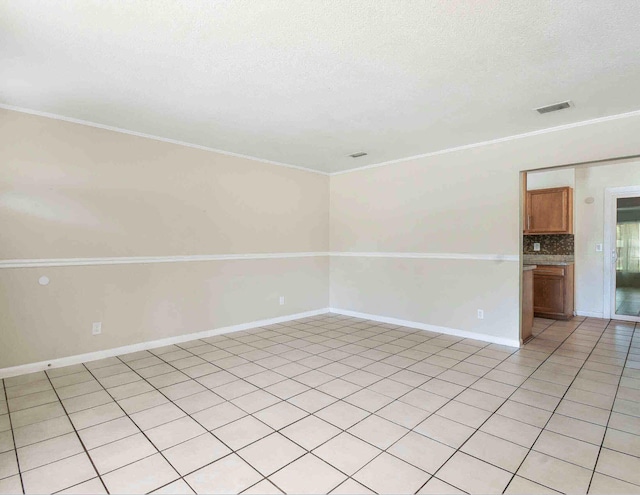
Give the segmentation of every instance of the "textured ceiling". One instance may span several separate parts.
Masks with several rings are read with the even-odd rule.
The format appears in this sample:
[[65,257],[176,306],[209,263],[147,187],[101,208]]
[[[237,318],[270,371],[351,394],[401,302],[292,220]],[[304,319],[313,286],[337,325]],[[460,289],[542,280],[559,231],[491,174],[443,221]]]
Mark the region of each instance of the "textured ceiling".
[[[0,0],[0,104],[48,113],[327,172],[337,171],[640,109],[640,10],[637,0],[519,0],[496,2],[477,1],[325,0],[141,1],[114,2],[91,0]],[[532,108],[571,98],[576,108],[539,116]],[[352,160],[345,155],[364,149],[367,156]]]

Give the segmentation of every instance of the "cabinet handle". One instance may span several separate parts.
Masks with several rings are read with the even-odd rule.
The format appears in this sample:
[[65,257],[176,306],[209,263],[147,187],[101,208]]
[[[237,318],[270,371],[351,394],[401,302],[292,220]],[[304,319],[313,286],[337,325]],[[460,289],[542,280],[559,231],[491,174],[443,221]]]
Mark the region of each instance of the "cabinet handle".
[[530,223],[531,217],[529,214],[527,217],[527,230],[530,230]]

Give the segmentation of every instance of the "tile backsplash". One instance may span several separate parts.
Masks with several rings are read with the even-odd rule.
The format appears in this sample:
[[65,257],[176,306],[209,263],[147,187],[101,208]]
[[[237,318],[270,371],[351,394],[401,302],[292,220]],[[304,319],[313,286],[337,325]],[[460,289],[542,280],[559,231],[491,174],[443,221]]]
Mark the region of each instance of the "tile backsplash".
[[[542,255],[574,255],[574,234],[544,234],[542,235],[527,235],[523,236],[523,254]],[[540,243],[540,251],[534,251],[534,243]]]

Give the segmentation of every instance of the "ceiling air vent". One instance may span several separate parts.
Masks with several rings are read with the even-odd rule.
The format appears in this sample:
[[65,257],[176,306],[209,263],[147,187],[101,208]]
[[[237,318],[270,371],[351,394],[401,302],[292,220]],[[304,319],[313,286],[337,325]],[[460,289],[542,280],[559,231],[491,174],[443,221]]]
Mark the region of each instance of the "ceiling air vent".
[[360,151],[361,152],[357,152],[349,155],[347,155],[353,158],[358,158],[364,156],[368,155],[367,154],[366,152]]
[[570,108],[573,104],[569,101],[566,101],[534,109],[539,113],[542,114],[558,111],[563,109]]

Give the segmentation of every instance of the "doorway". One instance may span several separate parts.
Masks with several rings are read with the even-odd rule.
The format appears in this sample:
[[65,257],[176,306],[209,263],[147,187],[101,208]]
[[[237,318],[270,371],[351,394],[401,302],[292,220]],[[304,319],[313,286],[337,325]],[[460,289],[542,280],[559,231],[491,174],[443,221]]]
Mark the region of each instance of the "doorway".
[[605,303],[609,303],[605,311],[613,319],[640,322],[640,185],[631,187],[609,188],[605,190]]

